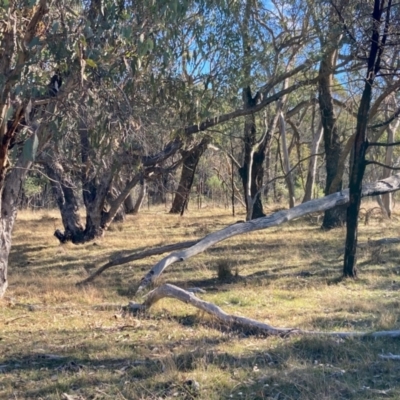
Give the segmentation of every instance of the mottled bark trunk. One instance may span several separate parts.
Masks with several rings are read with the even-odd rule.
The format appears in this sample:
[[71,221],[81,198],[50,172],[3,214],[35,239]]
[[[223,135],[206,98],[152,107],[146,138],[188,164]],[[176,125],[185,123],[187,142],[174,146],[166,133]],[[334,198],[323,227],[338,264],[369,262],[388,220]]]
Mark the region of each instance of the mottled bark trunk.
[[6,175],[3,185],[3,188],[0,192],[0,210],[1,214],[0,219],[0,299],[4,294],[8,286],[8,259],[11,247],[11,238],[13,229],[17,214],[19,198],[24,180],[31,165],[31,162],[21,158],[13,170]]
[[[318,82],[319,102],[323,132],[326,162],[326,174],[325,195],[326,195],[342,190],[342,181],[337,182],[334,187],[332,184],[334,179],[337,174],[338,164],[342,150],[339,134],[337,128],[337,122],[334,107],[332,94],[333,80],[333,74],[335,67],[340,36],[337,35],[330,38],[330,43],[327,43],[328,48],[322,57],[320,65]],[[345,207],[338,207],[338,208],[325,211],[322,228],[327,229],[331,229],[338,226],[342,226],[345,220]]]
[[[251,213],[251,219],[258,218],[264,216],[260,190],[263,184],[264,165],[265,155],[265,148],[253,150],[257,143],[255,115],[251,114],[245,118],[244,131],[244,159],[243,164],[239,171],[244,190],[247,214]],[[257,100],[252,97],[250,86],[242,90],[243,93],[244,108],[250,108],[254,106]],[[252,210],[250,210],[251,206],[251,201],[253,205]]]
[[190,150],[186,151],[182,151],[182,155],[184,159],[179,183],[173,202],[170,213],[175,214],[179,214],[183,215],[185,209],[188,203],[191,190],[193,183],[196,170],[199,161],[201,157],[207,148],[207,147],[210,142],[210,138],[204,138],[199,144],[195,146]]
[[[316,169],[318,156],[315,155],[310,158],[307,177],[304,197],[302,203],[306,202],[312,199],[313,188],[315,181]],[[316,132],[314,132],[311,149],[311,155],[317,154],[319,149],[320,142],[322,138],[323,134],[323,129],[321,125]]]

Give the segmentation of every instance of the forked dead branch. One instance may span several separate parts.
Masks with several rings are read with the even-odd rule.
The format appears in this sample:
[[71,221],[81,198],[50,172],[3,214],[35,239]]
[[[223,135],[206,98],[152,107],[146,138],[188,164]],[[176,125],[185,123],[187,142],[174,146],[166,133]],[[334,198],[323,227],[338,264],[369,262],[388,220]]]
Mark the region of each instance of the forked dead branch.
[[148,294],[145,301],[141,304],[130,302],[128,306],[128,311],[133,312],[138,312],[147,310],[160,300],[164,298],[173,298],[193,306],[211,315],[224,324],[239,329],[243,329],[265,334],[270,335],[284,336],[297,334],[302,335],[332,336],[341,338],[358,337],[371,337],[375,338],[382,337],[388,337],[395,338],[400,337],[400,330],[367,332],[327,332],[311,331],[294,328],[285,328],[275,327],[256,320],[240,316],[229,314],[224,311],[219,307],[212,303],[207,302],[198,298],[195,294],[170,284],[164,284],[155,289]]

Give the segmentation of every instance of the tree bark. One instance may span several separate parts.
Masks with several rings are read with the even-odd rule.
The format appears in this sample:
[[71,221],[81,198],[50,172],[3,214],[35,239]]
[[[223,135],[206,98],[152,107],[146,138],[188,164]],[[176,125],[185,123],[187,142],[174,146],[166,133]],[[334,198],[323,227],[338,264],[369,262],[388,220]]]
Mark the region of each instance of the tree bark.
[[134,198],[132,193],[131,191],[125,200],[124,203],[124,207],[126,214],[133,214],[134,207],[135,205]]
[[[400,330],[367,332],[331,332],[309,331],[296,328],[289,328],[275,327],[259,321],[241,316],[229,314],[224,311],[218,306],[212,303],[203,300],[196,296],[190,289],[186,290],[170,284],[165,284],[150,292],[147,296],[145,301],[141,304],[130,302],[127,308],[127,310],[133,313],[148,311],[155,303],[164,298],[171,298],[179,300],[185,304],[189,304],[201,311],[211,315],[221,322],[234,329],[240,328],[268,335],[276,335],[285,337],[291,335],[329,336],[339,338],[346,338],[363,337],[378,338],[385,337],[396,338],[400,337]],[[400,356],[389,354],[390,355],[380,357],[385,358],[399,360]]]
[[[386,217],[390,219],[392,215],[393,203],[393,194],[385,194],[380,196],[381,200],[381,208],[384,213]],[[397,120],[394,125],[390,124],[388,125],[387,130],[388,134],[387,139],[387,144],[393,143],[395,139],[395,134],[400,124],[400,120]],[[392,163],[394,146],[390,146],[386,148],[385,160],[384,164],[390,166]],[[382,175],[382,180],[390,176],[393,171],[389,168],[383,168]]]
[[184,211],[188,202],[193,183],[196,170],[198,163],[201,157],[207,148],[210,142],[210,138],[206,136],[199,144],[195,146],[190,150],[182,151],[183,163],[180,180],[177,190],[175,194],[172,206],[170,210],[170,214],[179,214],[183,215]]
[[[326,173],[325,196],[336,192],[342,190],[342,183],[341,179],[335,186],[331,185],[337,173],[338,163],[341,153],[340,137],[337,128],[337,122],[335,113],[332,93],[333,81],[333,77],[341,35],[331,34],[327,43],[323,44],[328,46],[322,57],[320,64],[318,79],[318,90],[319,94],[318,98],[321,116],[321,121],[323,128],[323,132],[326,161]],[[331,229],[342,225],[345,220],[345,211],[342,207],[337,209],[330,209],[325,212],[323,221],[322,228],[327,229]]]
[[281,137],[282,145],[285,178],[288,190],[289,202],[289,207],[292,208],[295,206],[295,192],[293,178],[291,171],[287,142],[286,137],[286,126],[282,110],[279,113],[279,125]]
[[50,180],[50,186],[51,186],[54,198],[60,211],[64,228],[64,233],[57,229],[54,234],[61,243],[65,243],[71,241],[74,243],[82,243],[84,236],[84,230],[79,213],[79,207],[78,200],[76,196],[76,189],[74,184],[65,173],[61,164],[55,160],[51,160],[50,156],[46,156],[44,163],[45,171]]
[[[245,118],[244,131],[244,159],[242,167],[238,169],[242,182],[245,195],[247,214],[251,214],[251,219],[259,218],[264,216],[260,190],[263,185],[263,181],[265,153],[265,147],[254,149],[257,143],[255,116],[254,114],[250,114]],[[243,93],[244,108],[251,108],[255,106],[257,99],[252,97],[250,86],[242,90]],[[251,206],[250,202],[252,202],[252,210],[248,210]]]
[[[303,203],[308,201],[312,199],[313,187],[314,187],[316,170],[318,156],[315,155],[310,158],[306,183],[305,189],[305,193],[303,199]],[[314,132],[311,149],[311,154],[317,154],[319,149],[319,145],[323,135],[323,129],[321,125],[316,132]]]
[[147,190],[147,185],[146,181],[142,179],[141,183],[140,184],[140,188],[138,197],[134,205],[132,212],[134,215],[138,214],[143,204],[144,200]]
[[357,277],[357,249],[358,217],[360,208],[362,193],[362,182],[366,166],[365,159],[366,150],[368,146],[367,139],[367,129],[371,104],[372,92],[372,88],[376,75],[380,69],[380,63],[385,44],[389,26],[391,6],[391,0],[389,0],[386,12],[387,14],[384,33],[382,38],[380,38],[380,28],[381,18],[385,5],[384,0],[375,0],[374,5],[371,44],[366,77],[364,89],[362,95],[357,117],[356,135],[353,150],[353,155],[349,180],[350,200],[347,210],[346,229],[346,242],[343,273],[344,277]]
[[0,219],[0,299],[4,294],[8,286],[8,259],[11,248],[11,237],[18,210],[19,196],[22,190],[22,186],[32,162],[20,158],[15,166],[6,176],[2,189],[0,189],[0,210],[1,214]]

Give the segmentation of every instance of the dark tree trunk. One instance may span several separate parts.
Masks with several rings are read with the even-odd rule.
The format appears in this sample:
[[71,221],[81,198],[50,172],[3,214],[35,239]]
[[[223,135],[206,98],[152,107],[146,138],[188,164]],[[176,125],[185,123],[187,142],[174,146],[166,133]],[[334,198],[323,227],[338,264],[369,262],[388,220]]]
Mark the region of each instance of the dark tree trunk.
[[[332,94],[333,80],[333,74],[335,66],[340,37],[336,34],[327,45],[329,46],[328,50],[324,53],[320,64],[318,84],[320,113],[321,113],[321,121],[323,128],[323,132],[326,161],[326,173],[325,196],[343,189],[341,180],[332,187],[332,183],[337,173],[338,163],[342,150],[339,134],[337,128],[337,122],[334,107]],[[327,210],[324,215],[322,226],[325,229],[331,229],[338,226],[342,226],[345,221],[345,208],[341,207],[335,209]]]
[[[253,203],[253,207],[251,219],[259,218],[264,216],[260,190],[263,185],[264,166],[265,154],[265,145],[261,148],[253,149],[257,142],[255,115],[251,114],[245,118],[244,131],[244,159],[243,164],[239,171],[244,190],[246,206],[248,212],[249,208],[247,192],[249,175],[248,171],[251,164],[250,188],[250,192]],[[257,102],[256,95],[253,99],[250,87],[248,87],[243,90],[243,96],[244,108],[251,108],[255,106]]]
[[195,146],[190,150],[182,151],[183,162],[181,175],[180,180],[173,202],[170,213],[175,214],[179,214],[183,215],[184,211],[188,204],[190,194],[192,187],[197,166],[200,159],[203,154],[207,148],[210,141],[210,139],[206,137],[199,144]]
[[74,243],[83,243],[84,228],[80,220],[78,199],[76,197],[76,190],[74,190],[74,183],[66,175],[61,164],[55,161],[47,160],[44,164],[46,173],[50,179],[50,183],[55,200],[60,211],[64,228],[64,233],[57,229],[54,234],[61,243],[65,243],[71,241]]
[[357,277],[357,271],[356,267],[357,259],[357,242],[358,220],[362,194],[362,182],[366,165],[365,158],[366,150],[368,146],[367,137],[367,131],[372,93],[372,88],[376,75],[380,69],[381,56],[385,45],[390,20],[391,0],[389,0],[386,11],[387,15],[386,19],[385,30],[382,39],[380,39],[380,25],[382,13],[385,8],[385,1],[375,0],[373,15],[371,46],[368,61],[368,65],[365,84],[358,112],[357,118],[356,135],[354,144],[349,183],[350,197],[347,212],[347,224],[346,241],[343,274],[346,277]]

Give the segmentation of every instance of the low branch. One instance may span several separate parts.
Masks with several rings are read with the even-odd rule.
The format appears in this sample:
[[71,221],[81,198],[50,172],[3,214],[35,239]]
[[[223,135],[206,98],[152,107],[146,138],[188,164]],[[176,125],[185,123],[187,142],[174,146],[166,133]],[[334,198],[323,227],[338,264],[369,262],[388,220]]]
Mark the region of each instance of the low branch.
[[298,335],[331,336],[343,338],[352,337],[371,337],[375,338],[382,337],[388,337],[395,338],[400,337],[400,330],[388,331],[364,332],[326,332],[310,331],[293,328],[284,328],[274,327],[265,323],[252,319],[227,313],[214,304],[200,299],[190,292],[170,284],[164,284],[148,294],[144,303],[140,304],[130,302],[128,306],[128,311],[135,312],[147,310],[157,302],[163,298],[173,298],[181,301],[205,312],[211,315],[224,324],[238,328],[246,329],[269,335],[287,336],[296,334]]
[[379,162],[377,161],[367,160],[365,161],[366,165],[376,165],[392,170],[396,170],[394,171],[400,170],[400,167],[393,167]]
[[363,243],[359,243],[358,246],[359,247],[361,248],[374,247],[385,245],[396,244],[400,243],[400,237],[395,237],[393,238],[384,238],[376,240],[368,240],[367,242]]
[[373,146],[388,147],[400,145],[400,142],[385,143],[377,142],[370,142],[369,144],[368,142],[368,147]]
[[179,250],[195,245],[199,240],[192,240],[165,246],[149,249],[123,257],[118,257],[117,259],[111,260],[98,269],[87,278],[84,280],[75,284],[78,286],[87,284],[91,282],[102,273],[109,268],[145,258],[150,256],[159,255],[167,252]]
[[[219,231],[209,234],[193,246],[180,252],[172,253],[157,263],[143,278],[137,292],[141,292],[158,278],[168,266],[174,263],[184,261],[204,251],[215,244],[234,236],[258,230],[265,229],[290,221],[311,213],[320,212],[349,203],[349,189],[332,194],[319,199],[315,199],[299,205],[288,210],[279,211],[268,216],[229,226]],[[400,173],[383,180],[364,185],[362,191],[362,197],[377,195],[396,191],[400,189]]]

